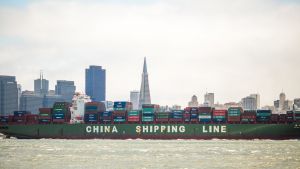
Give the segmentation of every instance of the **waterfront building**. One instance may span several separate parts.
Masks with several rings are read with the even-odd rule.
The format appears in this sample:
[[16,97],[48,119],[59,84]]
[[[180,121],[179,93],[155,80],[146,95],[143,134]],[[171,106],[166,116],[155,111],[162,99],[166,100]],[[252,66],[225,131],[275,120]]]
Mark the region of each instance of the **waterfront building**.
[[35,80],[34,81],[34,90],[35,94],[44,95],[48,94],[49,88],[49,81],[43,78],[43,75],[41,71],[40,76],[40,78]]
[[20,84],[17,84],[18,96],[18,111],[20,107],[20,100],[22,93],[22,88]]
[[257,102],[256,98],[251,96],[246,96],[248,97],[243,98],[241,102],[242,106],[244,110],[256,110],[257,108]]
[[133,109],[134,110],[140,109],[139,108],[139,94],[140,94],[138,90],[133,90],[135,91],[131,91],[130,94],[130,102],[132,103]]
[[18,89],[16,80],[15,76],[8,76],[0,75],[0,115],[8,115],[12,113],[13,111],[18,110]]
[[32,113],[33,114],[38,114],[39,112],[39,108],[45,107],[44,106],[43,104],[44,96],[37,94],[33,91],[27,91],[27,90],[22,92],[20,100],[20,110],[23,111],[28,111]]
[[142,75],[142,79],[140,91],[139,100],[139,109],[141,109],[143,104],[151,104],[150,90],[149,85],[148,76],[146,60],[146,56],[144,59],[143,71]]
[[283,93],[280,93],[279,100],[279,108],[280,110],[284,110],[286,97],[285,93],[281,92]]
[[198,107],[199,105],[197,98],[197,96],[195,95],[193,95],[190,102],[188,102],[188,107]]
[[280,105],[279,100],[275,100],[274,103],[274,108],[277,110],[279,110],[279,103]]
[[204,96],[204,105],[206,105],[212,107],[214,106],[214,93],[206,93]]
[[295,98],[294,100],[294,104],[298,107],[296,108],[300,108],[300,98]]
[[89,68],[85,70],[85,91],[87,95],[91,97],[92,101],[105,101],[106,99],[106,70],[101,68],[103,67],[101,66],[97,66],[91,65],[93,66],[89,66]]
[[258,94],[250,94],[250,97],[252,97],[256,99],[256,109],[260,109],[261,105],[260,107],[260,95]]
[[68,102],[72,102],[73,95],[75,94],[76,86],[74,85],[74,81],[61,80],[57,80],[57,83],[55,87],[55,94],[57,95],[61,95],[64,100],[64,101]]
[[[50,93],[50,92],[46,95],[44,95],[43,100],[43,107],[46,108],[52,108],[55,102],[64,102],[65,100],[62,95],[58,95],[53,92]],[[70,102],[69,100],[68,102]]]

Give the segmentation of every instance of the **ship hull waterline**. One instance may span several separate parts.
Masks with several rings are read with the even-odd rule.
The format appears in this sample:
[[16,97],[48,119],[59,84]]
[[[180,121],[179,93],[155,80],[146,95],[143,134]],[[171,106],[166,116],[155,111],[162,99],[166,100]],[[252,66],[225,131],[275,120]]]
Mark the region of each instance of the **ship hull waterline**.
[[276,140],[291,139],[300,139],[300,123],[292,123],[288,124],[55,124],[13,125],[0,125],[0,132],[8,137],[15,137],[21,139],[39,139],[43,138],[60,139],[272,139]]

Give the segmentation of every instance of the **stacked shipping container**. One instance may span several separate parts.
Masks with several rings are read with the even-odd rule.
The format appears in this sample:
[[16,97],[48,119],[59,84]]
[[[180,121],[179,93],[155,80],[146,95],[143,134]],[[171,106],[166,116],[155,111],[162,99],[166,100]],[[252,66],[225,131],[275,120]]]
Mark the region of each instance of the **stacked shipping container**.
[[240,107],[231,107],[228,109],[228,113],[227,120],[229,123],[240,123],[241,119],[241,115],[243,111],[244,110]]
[[56,102],[53,107],[52,118],[52,122],[55,123],[65,123],[65,122],[69,123],[70,121],[71,115],[70,108],[71,104],[67,102]]
[[158,111],[159,107],[158,105],[152,104],[146,104],[142,105],[142,122],[153,122],[154,120],[155,113]]
[[226,122],[227,110],[213,110],[213,121],[216,123],[224,123]]
[[201,123],[209,123],[211,122],[213,109],[212,107],[199,107],[199,116],[198,116],[200,124]]
[[258,122],[262,122],[267,123],[271,121],[271,114],[272,114],[271,110],[257,110],[256,115],[256,121]]
[[85,102],[84,115],[84,122],[89,124],[93,124],[98,123],[100,114],[101,113],[105,111],[105,104],[101,102],[87,102],[86,104]]
[[244,110],[241,115],[241,123],[255,123],[256,121],[256,111],[254,110]]
[[295,112],[294,110],[294,117],[295,121],[300,122],[300,110],[296,110]]
[[183,122],[183,118],[184,112],[183,110],[172,110],[170,114],[169,120],[170,122],[174,122],[178,123],[178,122],[182,123]]
[[112,121],[112,116],[113,112],[111,111],[107,111],[100,113],[100,123],[106,124],[107,123],[111,123]]
[[126,122],[126,118],[127,112],[132,110],[132,103],[130,102],[114,102],[114,108],[113,117],[113,121],[118,123],[122,123]]
[[140,120],[140,111],[138,110],[132,110],[127,113],[128,117],[126,118],[128,118],[128,122],[139,122]]
[[39,123],[44,124],[48,124],[52,122],[52,108],[40,108],[39,111]]
[[156,122],[161,123],[167,123],[169,120],[169,114],[171,113],[167,112],[159,112],[155,113],[155,116]]
[[26,122],[27,115],[31,114],[30,112],[26,111],[14,111],[13,117],[12,122],[13,120],[13,123],[21,124],[25,124]]

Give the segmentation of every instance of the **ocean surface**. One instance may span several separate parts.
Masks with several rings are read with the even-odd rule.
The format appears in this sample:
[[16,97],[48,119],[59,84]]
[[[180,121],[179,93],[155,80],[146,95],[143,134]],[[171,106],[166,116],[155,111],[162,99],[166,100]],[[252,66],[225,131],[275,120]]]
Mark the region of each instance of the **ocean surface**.
[[16,169],[20,168],[25,169],[64,169],[111,168],[115,169],[120,168],[149,168],[153,169],[162,168],[192,168],[216,169],[225,168],[234,168],[239,169],[248,168],[263,169],[261,168],[280,169],[290,168],[293,169],[300,168],[300,140],[275,141],[269,140],[251,140],[247,141],[241,140],[56,140],[52,139],[30,140],[6,139],[0,139],[0,169]]

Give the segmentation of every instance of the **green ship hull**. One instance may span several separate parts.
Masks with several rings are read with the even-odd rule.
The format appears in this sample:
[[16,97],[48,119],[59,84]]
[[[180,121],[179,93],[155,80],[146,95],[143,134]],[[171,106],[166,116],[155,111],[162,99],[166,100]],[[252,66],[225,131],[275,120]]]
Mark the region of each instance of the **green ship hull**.
[[300,139],[300,123],[291,123],[289,124],[56,124],[12,125],[4,125],[0,126],[0,132],[8,137],[36,139],[44,138],[63,139],[215,139],[213,138],[222,139]]

